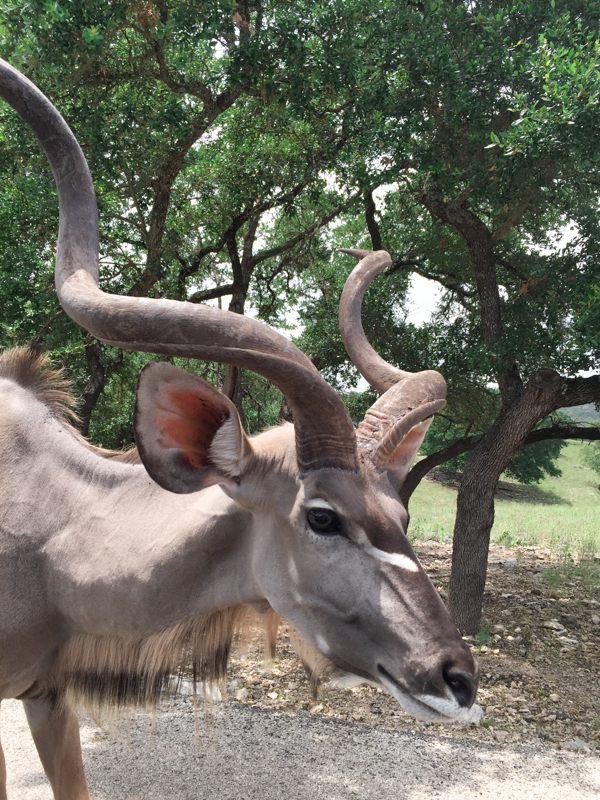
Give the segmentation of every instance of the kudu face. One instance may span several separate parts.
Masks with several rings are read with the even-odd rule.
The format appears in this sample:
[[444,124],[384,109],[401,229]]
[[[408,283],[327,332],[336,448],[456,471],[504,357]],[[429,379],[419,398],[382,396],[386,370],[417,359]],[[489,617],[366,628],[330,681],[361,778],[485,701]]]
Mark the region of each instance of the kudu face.
[[199,378],[156,361],[141,374],[134,424],[139,451],[149,475],[171,492],[190,493],[218,483],[248,515],[249,562],[238,567],[254,573],[258,600],[263,596],[327,657],[344,669],[385,686],[409,712],[425,719],[467,719],[475,695],[478,669],[406,539],[406,512],[396,495],[434,413],[444,405],[445,383],[436,372],[409,374],[387,364],[368,346],[360,320],[360,306],[367,284],[391,262],[387,252],[346,251],[360,262],[349,278],[340,305],[340,327],[350,357],[372,386],[382,393],[356,431],[344,403],[297,347],[259,322],[217,309],[166,300],[107,295],[98,289],[98,227],[94,191],[85,159],[69,128],[45,97],[27,79],[0,61],[0,92],[35,132],[54,170],[59,196],[60,226],[56,265],[57,294],[65,311],[99,340],[121,348],[235,364],[263,375],[282,390],[294,415],[294,428],[264,434],[251,442],[245,435],[232,402]]
[[360,451],[356,470],[324,469],[299,473],[292,426],[270,430],[253,440],[245,438],[234,405],[203,381],[161,361],[147,366],[140,379],[135,419],[136,437],[146,469],[165,488],[176,491],[191,491],[218,482],[232,499],[253,517],[248,545],[257,594],[288,620],[319,652],[341,669],[387,688],[407,711],[424,720],[469,719],[478,681],[474,660],[455,628],[432,583],[422,569],[406,537],[407,516],[396,489],[421,442],[429,420],[416,426],[398,443],[391,469],[376,469],[367,449]]
[[[376,683],[390,691],[406,711],[423,720],[468,719],[477,686],[477,670],[470,652],[458,634],[437,592],[418,562],[405,534],[406,512],[386,475],[364,470],[357,474],[326,471],[312,474],[299,483],[293,504],[286,503],[262,538],[255,562],[256,578],[266,598],[319,651],[341,669]],[[284,510],[290,516],[278,520]]]

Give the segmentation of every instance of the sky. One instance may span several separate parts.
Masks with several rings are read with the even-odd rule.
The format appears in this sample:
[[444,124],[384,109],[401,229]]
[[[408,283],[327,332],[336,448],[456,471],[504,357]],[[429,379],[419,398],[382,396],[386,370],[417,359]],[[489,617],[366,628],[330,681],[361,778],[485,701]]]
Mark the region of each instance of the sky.
[[410,288],[407,294],[406,306],[407,312],[407,320],[417,326],[420,326],[429,321],[438,303],[442,293],[441,288],[436,282],[424,278],[416,273],[412,273],[410,277]]

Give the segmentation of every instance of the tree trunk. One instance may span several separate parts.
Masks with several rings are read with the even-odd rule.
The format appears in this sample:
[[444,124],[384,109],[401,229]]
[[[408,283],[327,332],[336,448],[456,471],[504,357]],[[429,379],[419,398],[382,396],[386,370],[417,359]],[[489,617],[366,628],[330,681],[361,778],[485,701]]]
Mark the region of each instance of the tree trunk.
[[245,421],[243,407],[243,402],[242,371],[239,367],[232,365],[227,365],[222,391],[235,405],[243,427],[245,427]]
[[[479,440],[466,465],[458,495],[449,596],[450,611],[459,629],[471,634],[476,633],[480,625],[490,534],[494,519],[494,493],[500,476],[524,443],[535,424],[556,409],[585,402],[582,397],[595,397],[600,390],[600,381],[597,377],[586,379],[564,379],[552,370],[542,369],[533,374],[525,388],[515,361],[502,359],[497,347],[503,336],[501,306],[495,265],[494,244],[509,228],[493,236],[482,220],[468,208],[466,197],[446,201],[439,186],[432,184],[420,195],[420,200],[435,218],[455,228],[464,238],[474,270],[480,307],[482,334],[490,353],[497,365],[496,373],[502,402],[500,415],[490,429]],[[519,208],[519,215],[531,198],[529,192]],[[410,497],[410,481],[404,493]]]
[[101,347],[99,342],[86,334],[84,338],[86,342],[85,347],[85,351],[89,375],[89,379],[83,391],[83,404],[80,413],[80,431],[86,438],[89,434],[91,416],[100,395],[104,389],[105,383],[105,372]]
[[[243,403],[242,370],[234,365],[227,365],[222,391],[225,395],[230,398],[236,407],[243,427],[245,427],[245,422],[243,408]],[[243,315],[248,286],[235,281],[233,287],[232,298],[229,305],[229,311]],[[236,270],[234,266],[234,276]]]
[[278,418],[278,422],[288,422],[293,423],[293,415],[288,403],[285,397],[282,397]]
[[494,519],[494,493],[501,474],[519,451],[535,424],[560,405],[564,392],[559,391],[564,385],[563,379],[553,370],[539,370],[531,376],[524,394],[503,411],[489,430],[483,435],[466,464],[458,495],[449,594],[449,608],[459,630],[471,634],[477,633],[480,626],[490,535]]

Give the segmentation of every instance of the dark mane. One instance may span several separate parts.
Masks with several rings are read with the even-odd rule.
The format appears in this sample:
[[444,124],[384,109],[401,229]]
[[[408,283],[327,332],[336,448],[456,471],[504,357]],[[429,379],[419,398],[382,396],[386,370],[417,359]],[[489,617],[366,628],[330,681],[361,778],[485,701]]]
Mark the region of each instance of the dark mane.
[[76,410],[76,400],[72,392],[70,383],[64,375],[64,369],[53,367],[47,354],[37,354],[28,347],[16,347],[0,353],[0,378],[5,378],[13,381],[25,389],[30,391],[57,416],[62,420],[68,430],[87,448],[103,458],[131,464],[141,464],[136,447],[126,451],[117,451],[98,447],[90,443],[78,430],[79,417]]
[[0,377],[12,380],[22,387],[30,391],[56,414],[69,422],[77,422],[78,418],[75,408],[75,399],[72,393],[69,381],[64,377],[64,369],[54,368],[46,354],[37,354],[27,347],[17,347],[5,351],[0,354]]
[[143,639],[129,639],[113,636],[80,635],[69,639],[60,650],[49,679],[36,688],[36,693],[52,698],[55,703],[84,707],[93,712],[107,705],[115,707],[136,706],[154,707],[161,698],[176,691],[179,680],[185,675],[192,676],[194,683],[204,687],[220,683],[225,677],[233,640],[244,637],[249,629],[258,625],[264,629],[268,656],[273,657],[280,616],[270,609],[259,615],[246,605],[237,605],[205,615],[197,616],[162,632]]

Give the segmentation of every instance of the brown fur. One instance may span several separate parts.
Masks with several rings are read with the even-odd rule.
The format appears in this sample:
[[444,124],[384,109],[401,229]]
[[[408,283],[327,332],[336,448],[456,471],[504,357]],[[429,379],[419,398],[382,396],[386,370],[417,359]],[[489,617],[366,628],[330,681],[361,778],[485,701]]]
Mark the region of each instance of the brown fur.
[[290,644],[300,659],[310,681],[312,697],[315,701],[318,696],[319,687],[324,679],[328,679],[343,674],[327,657],[323,655],[311,644],[289,623],[289,632]]
[[52,367],[46,354],[36,354],[27,347],[16,347],[0,353],[0,377],[12,380],[24,388],[29,390],[56,414],[67,421],[77,421],[78,417],[74,409],[75,399],[71,391],[69,382],[64,376],[64,370]]
[[[50,678],[36,693],[51,696],[58,705],[83,706],[96,715],[103,705],[124,706],[155,706],[161,697],[176,691],[179,681],[185,673],[190,673],[195,683],[207,686],[217,684],[225,678],[229,656],[234,638],[243,638],[257,622],[257,614],[247,606],[238,605],[203,616],[199,616],[145,639],[127,639],[111,636],[81,636],[70,639],[61,649]],[[264,627],[268,656],[273,657],[280,616],[270,609],[259,616],[259,623]]]
[[104,458],[130,464],[141,464],[136,447],[126,451],[117,451],[98,447],[89,442],[76,428],[79,418],[75,409],[76,400],[71,390],[70,383],[64,376],[64,369],[53,367],[47,354],[37,354],[27,347],[16,347],[0,353],[0,377],[12,380],[22,387],[29,390],[61,419],[70,433],[89,449]]

